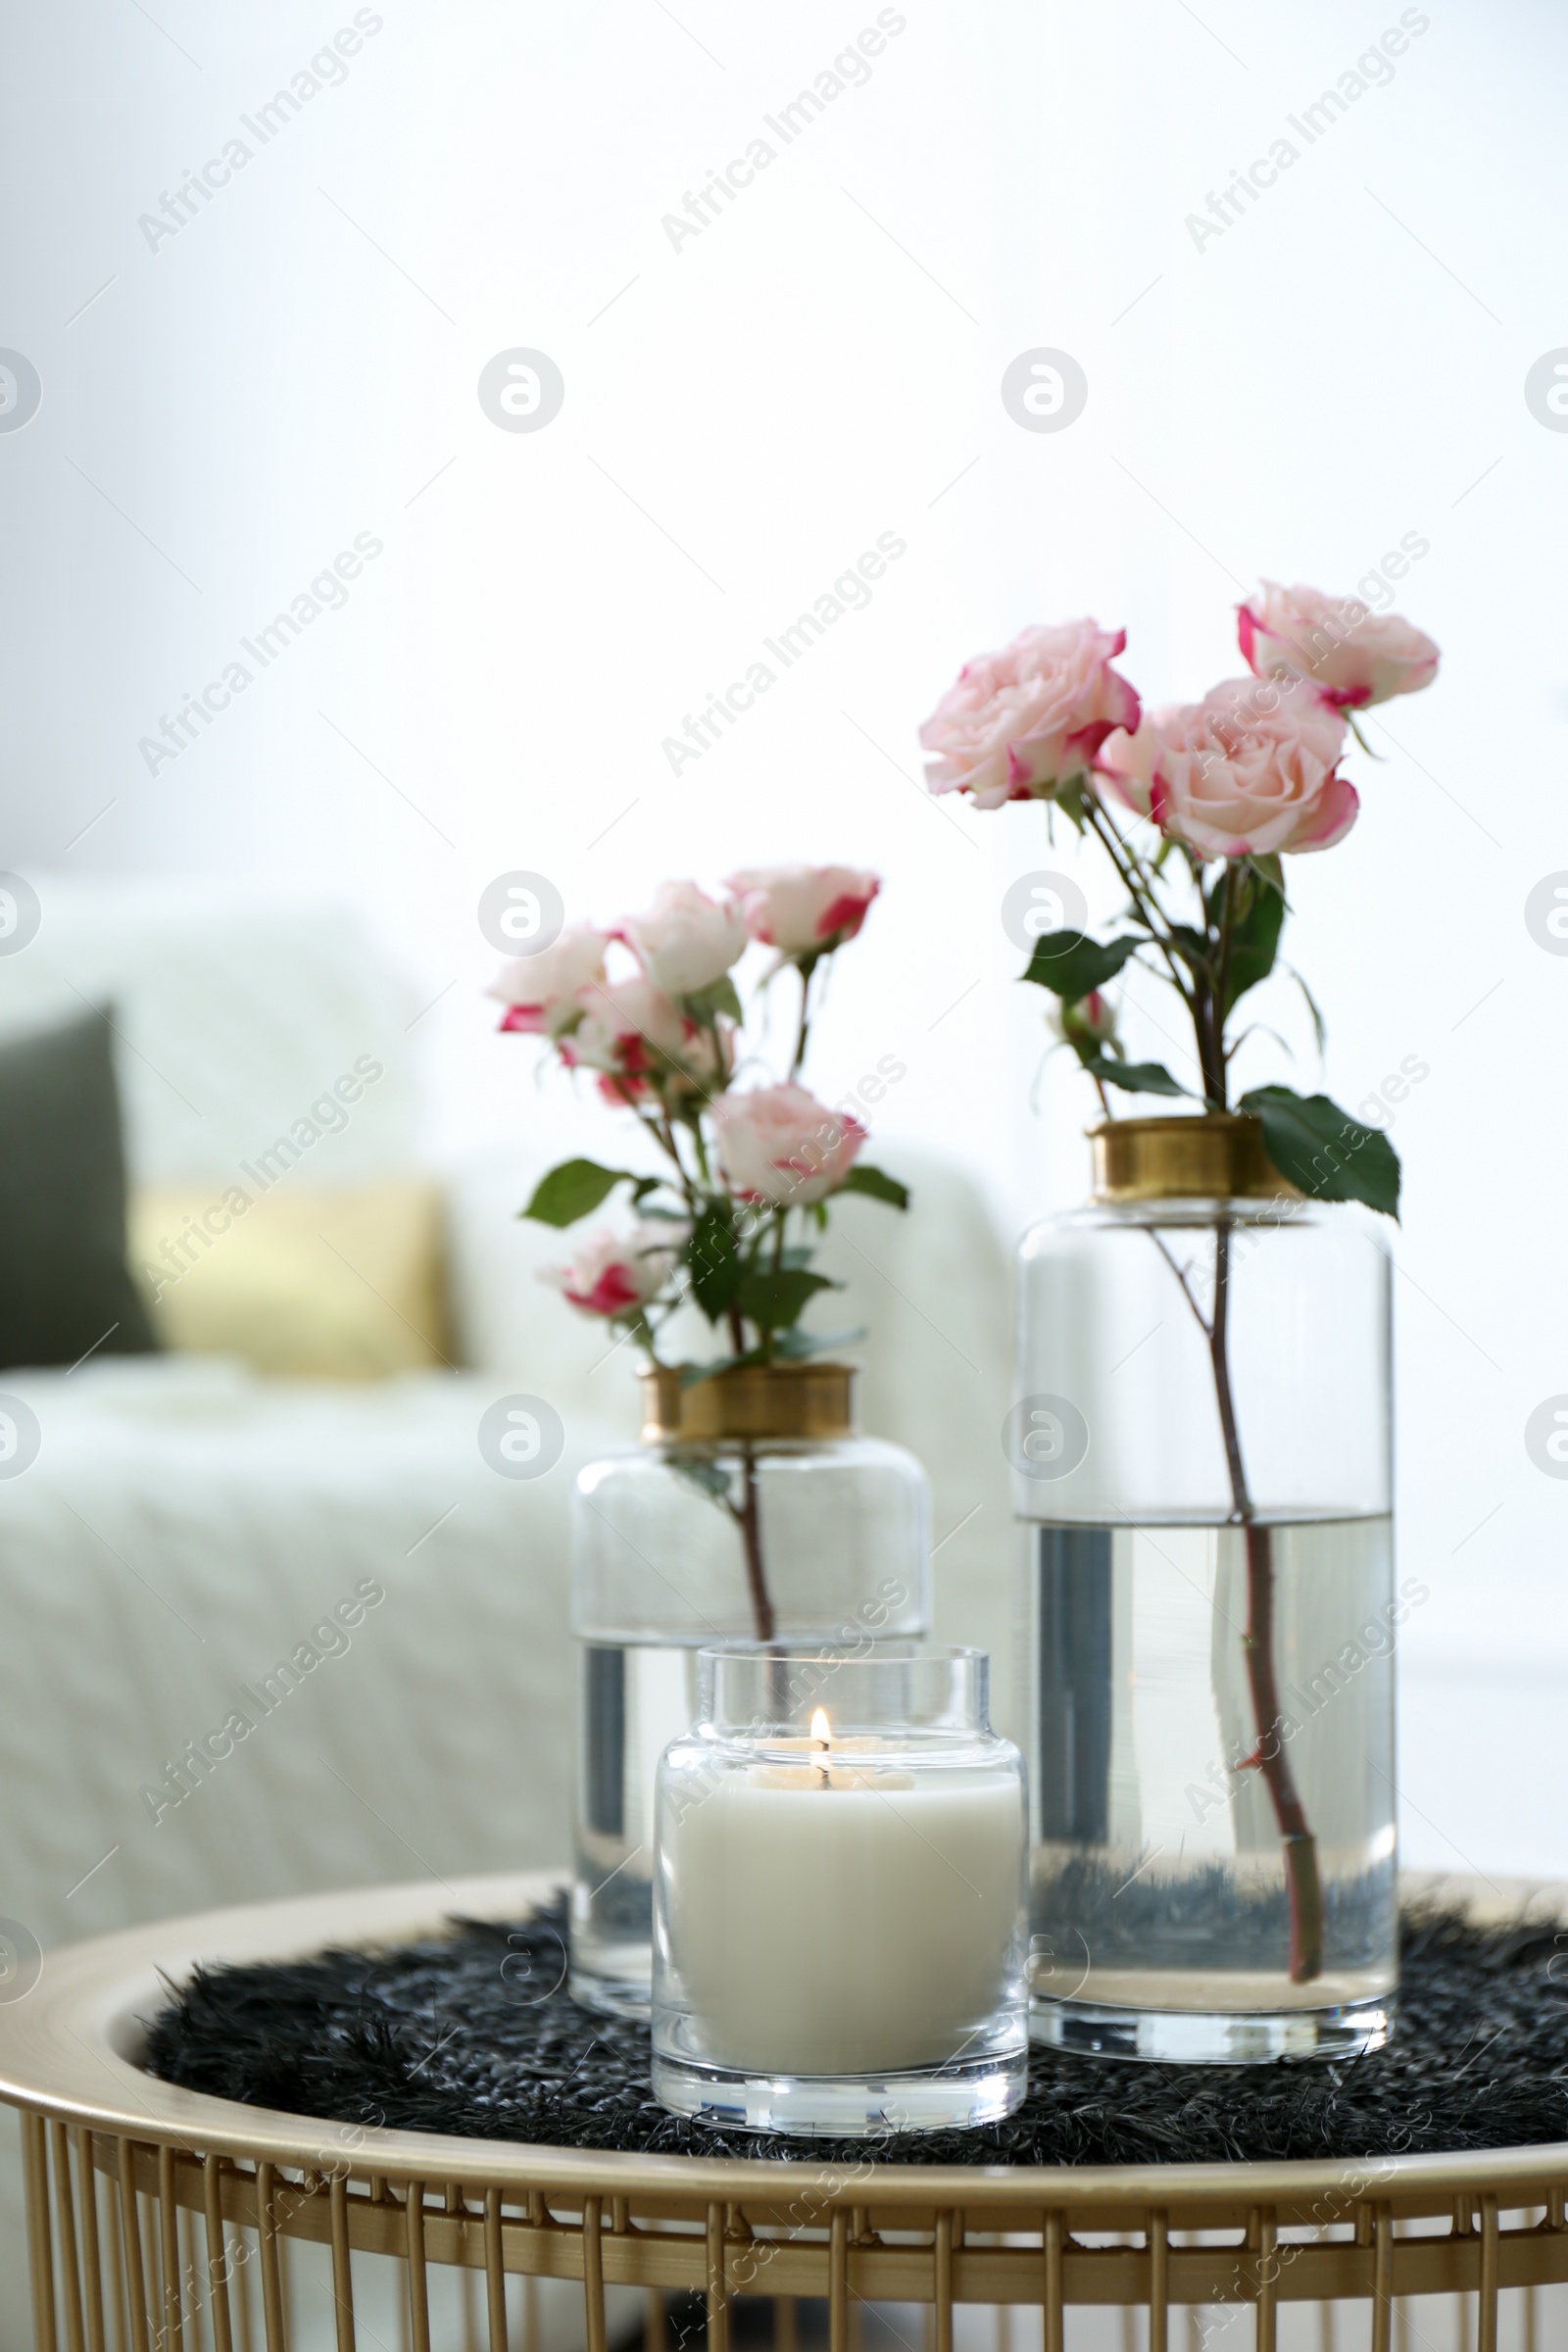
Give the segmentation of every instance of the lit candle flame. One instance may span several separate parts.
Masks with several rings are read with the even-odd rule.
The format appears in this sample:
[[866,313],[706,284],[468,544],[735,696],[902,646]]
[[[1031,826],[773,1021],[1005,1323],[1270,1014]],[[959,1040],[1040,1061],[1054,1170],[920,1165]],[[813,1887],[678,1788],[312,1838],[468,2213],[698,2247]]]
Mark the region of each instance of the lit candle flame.
[[[810,1733],[813,1745],[825,1751],[830,1749],[830,1724],[826,1711],[820,1707],[813,1711],[810,1724]],[[823,1788],[829,1785],[828,1771],[825,1764],[818,1764],[817,1768]]]

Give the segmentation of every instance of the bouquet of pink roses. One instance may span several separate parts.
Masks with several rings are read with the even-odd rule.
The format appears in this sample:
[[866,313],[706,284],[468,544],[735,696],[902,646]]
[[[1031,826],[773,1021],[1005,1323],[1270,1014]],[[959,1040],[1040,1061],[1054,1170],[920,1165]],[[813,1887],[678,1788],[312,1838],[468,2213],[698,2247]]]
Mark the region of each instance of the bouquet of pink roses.
[[[1103,942],[1065,928],[1041,935],[1024,975],[1058,999],[1057,1028],[1096,1083],[1109,1116],[1105,1088],[1178,1098],[1190,1093],[1159,1063],[1127,1061],[1117,1044],[1115,1011],[1099,993],[1130,964],[1143,964],[1175,991],[1194,1029],[1203,1112],[1230,1111],[1230,1065],[1242,1041],[1229,1028],[1240,1000],[1274,971],[1288,908],[1282,856],[1326,850],[1345,838],[1358,814],[1358,794],[1340,766],[1358,710],[1428,686],[1438,671],[1439,648],[1403,619],[1309,589],[1266,584],[1239,612],[1239,643],[1252,674],[1214,685],[1200,702],[1145,713],[1137,690],[1111,665],[1127,639],[1089,620],[1027,629],[1003,651],[969,662],[919,732],[933,793],[965,792],[983,809],[1030,798],[1055,806],[1079,832],[1096,837],[1129,894],[1122,929]],[[1234,1107],[1258,1117],[1273,1165],[1311,1198],[1360,1201],[1396,1215],[1399,1165],[1389,1142],[1324,1098],[1269,1084],[1247,1091]]]
[[[812,1336],[800,1320],[812,1297],[833,1284],[810,1263],[834,1194],[857,1191],[904,1208],[906,1188],[860,1159],[866,1130],[851,1113],[822,1104],[799,1081],[826,962],[858,933],[880,886],[876,875],[840,866],[797,866],[736,872],[717,901],[687,880],[662,883],[651,909],[609,926],[569,925],[548,947],[508,963],[490,992],[508,1006],[501,1028],[543,1036],[566,1068],[593,1071],[603,1101],[636,1118],[660,1164],[656,1174],[572,1157],[544,1176],[522,1214],[562,1229],[591,1214],[622,1185],[640,1221],[628,1231],[596,1233],[568,1265],[548,1274],[571,1304],[637,1339],[657,1365],[661,1329],[679,1308],[691,1301],[729,1342],[715,1361],[682,1367],[691,1380],[746,1364],[800,1360],[855,1335]],[[793,1050],[784,1083],[742,1088],[746,1016],[733,972],[753,943],[774,951],[752,1004],[783,969],[793,968],[801,988]]]

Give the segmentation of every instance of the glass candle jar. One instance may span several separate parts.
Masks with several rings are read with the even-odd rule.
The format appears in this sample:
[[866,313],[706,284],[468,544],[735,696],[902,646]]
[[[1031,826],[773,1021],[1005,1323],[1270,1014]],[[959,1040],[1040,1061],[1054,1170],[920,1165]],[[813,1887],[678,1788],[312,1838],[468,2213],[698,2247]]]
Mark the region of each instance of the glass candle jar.
[[930,1500],[923,1468],[906,1449],[858,1435],[852,1426],[852,1367],[834,1363],[745,1367],[685,1388],[673,1370],[644,1374],[642,1446],[589,1464],[578,1478],[572,1502],[572,1624],[578,1646],[579,1678],[570,1988],[575,1998],[603,2011],[645,2018],[649,2014],[655,1778],[661,1753],[696,1720],[698,1648],[720,1642],[855,1642],[878,1636],[922,1636],[930,1626]]
[[1194,2063],[1351,2054],[1379,2046],[1391,2030],[1397,1976],[1393,1640],[1410,1600],[1393,1590],[1391,1515],[1389,1259],[1375,1223],[1356,1209],[1307,1200],[1270,1168],[1255,1120],[1196,1116],[1118,1120],[1096,1131],[1096,1195],[1091,1206],[1035,1227],[1021,1246],[1018,1388],[1007,1430],[1017,1512],[1028,1528],[1023,1654],[1028,1680],[1033,2029],[1061,2047]]
[[666,1750],[659,1771],[655,1874],[654,2092],[667,2108],[717,2126],[811,2135],[859,2135],[985,2124],[1010,2113],[1027,2089],[1027,1995],[1023,1973],[1026,1812],[1020,1753],[989,1729],[985,1653],[892,1644],[808,1650],[755,1646],[700,1652],[699,1723]]

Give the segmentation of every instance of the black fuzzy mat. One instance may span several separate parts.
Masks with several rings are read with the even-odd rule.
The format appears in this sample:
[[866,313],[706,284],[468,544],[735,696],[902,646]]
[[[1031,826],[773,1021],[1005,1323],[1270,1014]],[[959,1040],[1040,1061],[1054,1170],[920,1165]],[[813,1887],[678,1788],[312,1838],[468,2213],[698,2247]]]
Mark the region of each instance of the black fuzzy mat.
[[1047,2165],[1359,2157],[1531,2145],[1568,2139],[1568,1938],[1547,1922],[1480,1930],[1453,1914],[1415,1913],[1404,1920],[1399,2027],[1390,2049],[1364,2059],[1228,2070],[1134,2065],[1034,2052],[1028,2101],[1003,2126],[847,2143],[712,2132],[666,2113],[651,2097],[647,2031],[589,2015],[564,1992],[564,1915],[560,1908],[521,1925],[457,1922],[448,1936],[377,1953],[332,1950],[311,1960],[201,1972],[150,2027],[147,2065],[159,2078],[210,2095],[333,2122],[591,2149],[853,2161]]

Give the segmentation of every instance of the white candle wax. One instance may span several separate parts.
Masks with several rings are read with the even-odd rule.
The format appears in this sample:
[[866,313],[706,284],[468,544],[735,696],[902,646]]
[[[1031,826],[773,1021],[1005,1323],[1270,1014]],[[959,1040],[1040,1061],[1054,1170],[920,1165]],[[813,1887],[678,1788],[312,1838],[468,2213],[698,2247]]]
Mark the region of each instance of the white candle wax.
[[662,1820],[665,1932],[703,2058],[735,2071],[809,2076],[889,2072],[940,2065],[960,2056],[977,2028],[991,2019],[1007,1984],[1021,1895],[1023,1803],[1019,1781],[1010,1773],[964,1767],[917,1773],[853,1756],[837,1743],[823,1770],[809,1764],[753,1765],[687,1791],[672,1788]]

